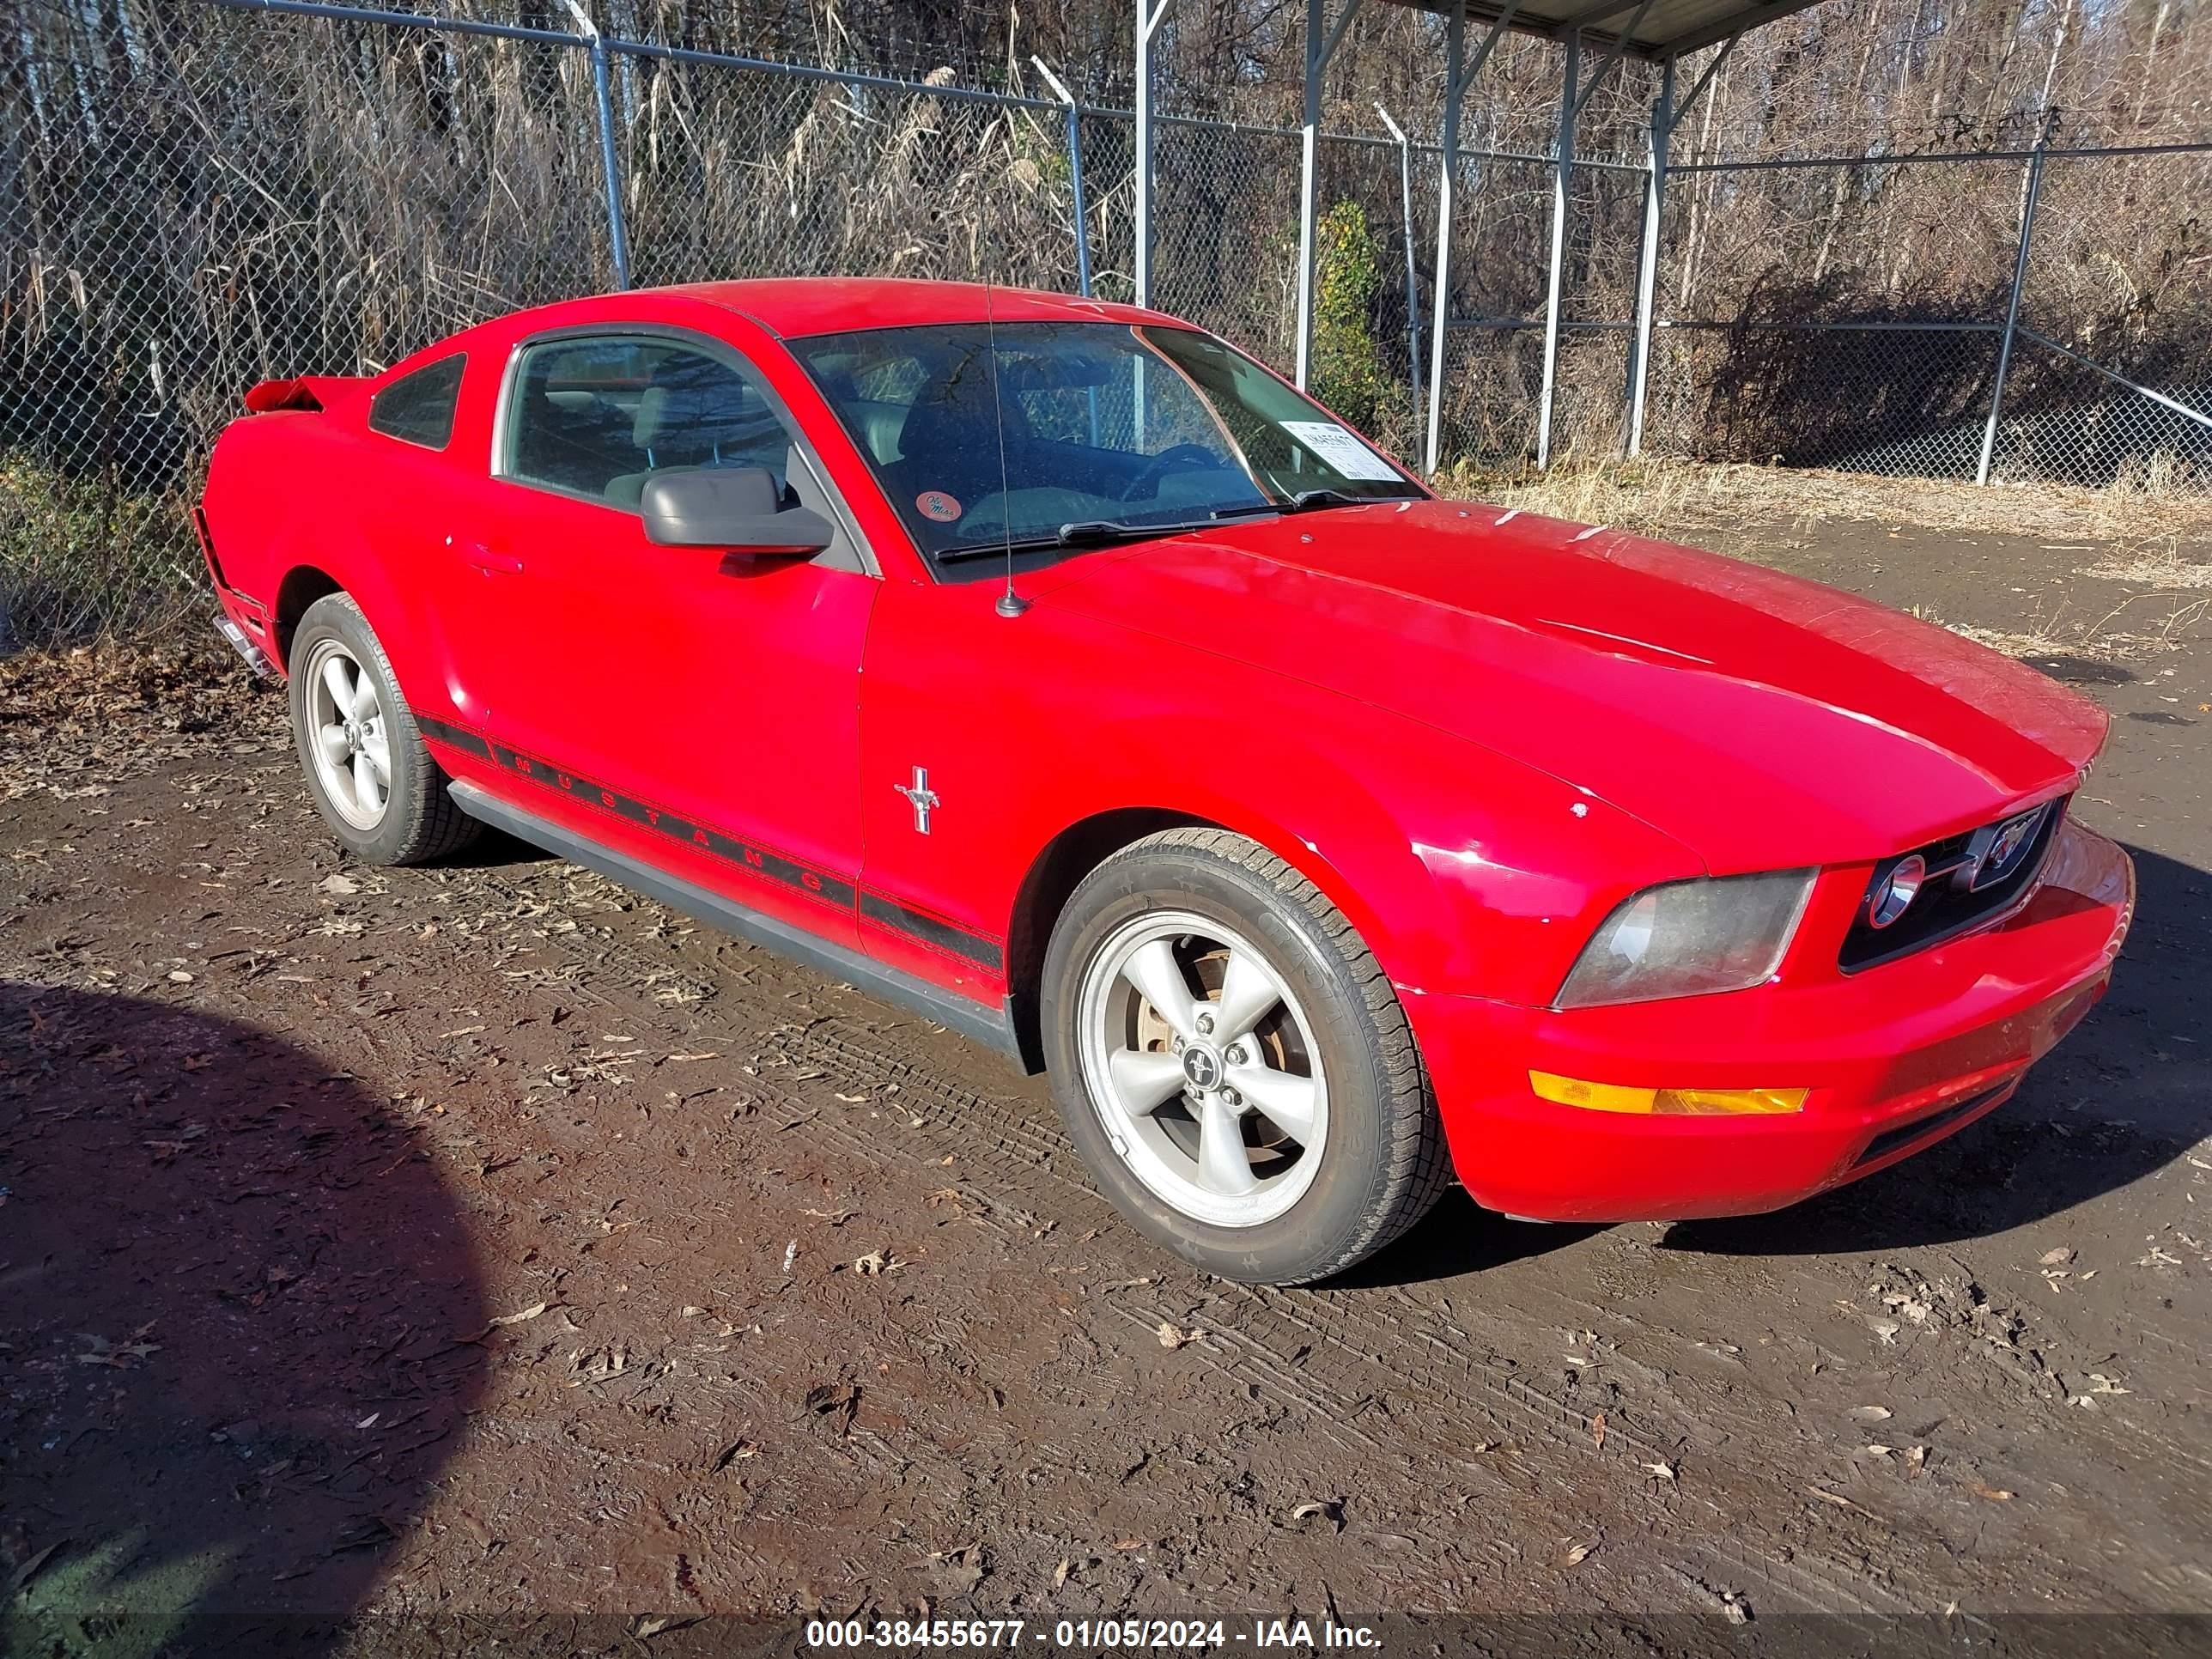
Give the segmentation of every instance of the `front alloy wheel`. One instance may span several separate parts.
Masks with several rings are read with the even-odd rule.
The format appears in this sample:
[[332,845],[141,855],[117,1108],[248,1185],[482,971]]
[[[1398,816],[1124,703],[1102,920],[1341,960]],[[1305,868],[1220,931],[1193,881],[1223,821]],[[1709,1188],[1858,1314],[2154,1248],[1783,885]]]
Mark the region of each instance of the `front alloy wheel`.
[[1055,924],[1044,963],[1039,1012],[1047,1060],[1070,1138],[1105,1194],[1140,1231],[1198,1267],[1246,1282],[1302,1284],[1340,1273],[1400,1235],[1429,1209],[1449,1177],[1440,1127],[1410,1029],[1387,976],[1342,914],[1302,874],[1248,838],[1221,830],[1189,828],[1153,834],[1107,857],[1074,890]]
[[1220,1227],[1249,1227],[1277,1218],[1297,1204],[1321,1165],[1328,1127],[1327,1082],[1310,1025],[1281,975],[1256,947],[1224,924],[1181,910],[1132,920],[1091,958],[1078,1009],[1085,1087],[1100,1115],[1106,1138],[1138,1181],[1183,1215]]

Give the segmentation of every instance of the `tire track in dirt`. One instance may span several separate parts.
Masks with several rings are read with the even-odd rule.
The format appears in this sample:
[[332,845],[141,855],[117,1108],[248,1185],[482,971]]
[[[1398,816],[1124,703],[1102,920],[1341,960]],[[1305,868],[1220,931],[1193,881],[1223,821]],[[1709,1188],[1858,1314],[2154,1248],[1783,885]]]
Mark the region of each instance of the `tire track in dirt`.
[[[874,1023],[884,1012],[858,995],[737,945],[669,928],[649,905],[558,864],[420,872],[361,872],[368,895],[337,906],[354,936],[318,937],[331,901],[307,890],[335,866],[323,831],[301,804],[289,753],[234,749],[116,779],[106,802],[77,813],[80,849],[49,847],[37,884],[9,900],[20,956],[38,938],[33,977],[82,978],[74,945],[37,930],[52,925],[108,934],[125,981],[158,981],[187,939],[216,941],[193,919],[197,903],[269,931],[337,987],[319,1014],[303,990],[198,963],[200,985],[155,992],[187,1006],[205,996],[263,1023],[291,1015],[320,1047],[325,1023],[364,1034],[332,1057],[394,1086],[433,1055],[456,1081],[473,1069],[358,987],[395,983],[420,994],[429,974],[447,973],[495,1024],[506,1015],[586,1004],[689,1046],[773,1048],[786,1053],[740,1079],[737,1059],[715,1068],[765,1111],[805,1112],[831,1164],[809,1167],[873,1189],[872,1211],[906,1225],[920,1182],[883,1177],[887,1165],[927,1169],[949,1146],[968,1166],[957,1180],[973,1213],[1005,1248],[997,1261],[944,1255],[1004,1273],[995,1300],[933,1286],[937,1316],[998,1320],[988,1336],[1004,1356],[1030,1287],[1081,1290],[1064,1327],[1094,1345],[1082,1364],[1127,1362],[1133,1346],[1158,1366],[1149,1333],[1166,1321],[1208,1334],[1175,1364],[1099,1387],[1055,1386],[1054,1480],[1079,1481],[1097,1467],[1091,1437],[1110,1443],[1125,1401],[1159,1400],[1159,1441],[1194,1431],[1152,1389],[1200,1370],[1250,1385],[1288,1412],[1282,1448],[1404,1502],[1409,1493],[1462,1502],[1485,1474],[1507,1488],[1440,1576],[1438,1552],[1402,1557],[1409,1601],[1447,1595],[1462,1608],[1513,1585],[1642,1612],[1673,1604],[1714,1612],[1716,1585],[1748,1591],[1761,1614],[1795,1607],[1940,1607],[1949,1597],[2021,1608],[2054,1598],[2075,1605],[2212,1606],[2212,1583],[2180,1557],[2203,1534],[2211,1461],[2186,1443],[2204,1389],[2195,1364],[2206,1326],[2191,1283],[2202,1257],[2124,1279],[2151,1229],[2185,1258],[2203,1176],[2118,1196],[2070,1176],[2077,1163],[2095,1169],[2155,1167],[2130,1161],[2118,1112],[2149,1111],[2133,1142],[2195,1131],[2188,1079],[2203,1079],[2195,1053],[2160,1052],[2166,1031],[2190,1032],[2192,990],[2156,994],[2159,972],[2193,985],[2198,960],[2186,887],[2211,860],[2186,798],[2167,799],[2175,765],[2189,767],[2188,735],[2163,726],[2116,726],[2114,750],[2100,768],[2101,825],[2172,855],[2146,854],[2142,938],[2151,948],[2101,1017],[2130,1030],[2070,1049],[2075,1102],[2044,1109],[1956,1167],[1929,1155],[1966,1189],[1996,1192],[2014,1168],[2061,1177],[2061,1205],[1962,1201],[1961,1271],[2044,1322],[2021,1340],[2075,1384],[2092,1366],[2136,1386],[2134,1400],[2057,1410],[2021,1390],[1973,1338],[1907,1331],[1899,1349],[1873,1346],[1864,1269],[1852,1260],[1895,1248],[1907,1267],[1937,1272],[1945,1237],[1868,1247],[1693,1243],[1656,1278],[1657,1294],[1637,1277],[1666,1259],[1606,1237],[1472,1278],[1334,1292],[1231,1290],[1164,1264],[1110,1219],[1036,1086],[1000,1079],[999,1062],[944,1032]],[[652,1177],[650,1159],[610,1158],[586,1124],[532,1126],[508,1112],[471,1123],[449,1143],[521,1161],[501,1199],[527,1224],[532,1180],[569,1203]],[[1892,1432],[1929,1418],[1961,1421],[1929,1461],[1940,1478],[1894,1487],[1882,1464],[1851,1464],[1861,1434],[1832,1421],[1838,1399],[1888,1400],[1899,1408]],[[1603,1528],[1604,1542],[1571,1583],[1529,1583],[1520,1535]],[[2033,1270],[2039,1251],[2066,1243],[2106,1273],[2093,1297],[2049,1304]],[[837,1502],[864,1454],[840,1443],[817,1479],[799,1471],[779,1497],[799,1504]],[[543,1026],[515,1035],[514,1072],[475,1074],[489,1092],[538,1085],[538,1062],[561,1057]],[[732,1365],[731,1389],[790,1394],[795,1352],[750,1351]],[[484,905],[536,916],[423,942],[404,922]],[[633,1505],[654,1487],[649,1468],[607,1463],[587,1480],[592,1502]],[[867,1336],[875,1315],[834,1295],[814,1310],[830,1340]],[[956,1433],[918,1449],[951,1480],[979,1467]],[[1751,1352],[1735,1364],[1698,1354],[1691,1338],[1732,1330]],[[1507,1455],[1469,1454],[1479,1433],[1525,1439],[1542,1456],[1509,1465]],[[2019,1488],[2017,1502],[1960,1501],[1980,1457],[1992,1484]],[[1567,1334],[1602,1365],[1569,1378],[1548,1351]],[[2027,1142],[2071,1129],[2079,1158],[2030,1160]],[[1807,1478],[1886,1512],[1850,1512],[1807,1498]],[[728,1219],[693,1179],[693,1237]],[[2113,695],[2155,714],[2181,680]],[[731,1526],[741,1575],[762,1577],[750,1528]],[[1221,1444],[1246,1457],[1268,1450],[1267,1436],[1224,1428]],[[587,1081],[611,1126],[634,1102]],[[453,1174],[488,1227],[501,1218],[465,1191],[473,1161],[453,1161]],[[1635,1465],[1679,1459],[1678,1481],[1648,1480]],[[857,1559],[822,1532],[823,1562]],[[222,795],[233,784],[262,797],[250,811]],[[1602,1404],[1608,1433],[1593,1445],[1589,1414]],[[1054,1275],[1096,1264],[1088,1286]],[[149,902],[106,889],[118,873]]]
[[[1403,1379],[1392,1357],[1416,1343],[1437,1361],[1428,1374],[1431,1385],[1449,1376],[1460,1385],[1436,1416],[1458,1423],[1460,1407],[1470,1406],[1502,1436],[1523,1433],[1557,1449],[1646,1466],[1679,1462],[1682,1449],[1662,1448],[1632,1432],[1609,1426],[1602,1445],[1593,1445],[1589,1418],[1530,1387],[1513,1370],[1472,1357],[1474,1338],[1430,1305],[1419,1306],[1425,1326],[1413,1328],[1381,1310],[1377,1292],[1286,1291],[1221,1282],[1218,1294],[1243,1304],[1248,1316],[1223,1333],[1241,1339],[1248,1353],[1273,1359],[1277,1376],[1327,1421],[1340,1402],[1399,1390]],[[1096,1202],[1059,1134],[1014,1105],[919,1067],[863,1028],[834,1020],[809,1030],[805,1054],[849,1085],[868,1087],[895,1081],[909,1108],[919,1093],[943,1109],[940,1123],[962,1136],[1021,1146],[1030,1166]],[[1740,1540],[1720,1506],[1700,1498],[1717,1531],[1705,1548],[1805,1611],[1864,1614],[1902,1613],[1912,1605],[1849,1568],[1775,1555]],[[1430,1449],[1450,1457],[1465,1447],[1431,1442]],[[1374,1437],[1357,1433],[1360,1444],[1380,1449]],[[1122,1308],[1123,1316],[1142,1325],[1146,1320]]]
[[[1418,1470],[1411,1487],[1433,1498],[1437,1470],[1470,1468],[1470,1441],[1522,1439],[1546,1455],[1531,1507],[1606,1533],[1604,1553],[1591,1563],[1643,1603],[1711,1612],[1693,1586],[1720,1584],[1752,1596],[1763,1611],[1819,1610],[1864,1616],[1942,1605],[1908,1556],[1931,1540],[1879,1534],[1876,1522],[1814,1510],[1787,1470],[1746,1470],[1743,1449],[1778,1449],[1777,1426],[1729,1403],[1684,1417],[1645,1386],[1614,1403],[1602,1446],[1593,1443],[1589,1413],[1546,1391],[1430,1286],[1291,1292],[1227,1285],[1178,1270],[1122,1232],[1075,1162],[1042,1091],[951,1035],[913,1024],[872,1025],[864,997],[718,936],[683,931],[654,906],[569,867],[552,863],[374,876],[398,896],[393,916],[428,897],[445,913],[517,918],[531,936],[522,949],[452,927],[426,942],[410,927],[383,927],[368,898],[347,908],[370,921],[369,936],[327,930],[303,882],[276,904],[304,906],[294,948],[320,950],[341,990],[335,997],[364,1070],[395,1076],[436,1051],[382,1004],[344,989],[349,975],[410,955],[460,984],[469,974],[593,1008],[687,1045],[772,1051],[772,1060],[729,1081],[769,1109],[805,1115],[830,1155],[872,1172],[903,1146],[921,1168],[951,1150],[969,1167],[963,1182],[988,1200],[977,1217],[1014,1246],[1031,1248],[1041,1219],[1111,1233],[1101,1261],[1155,1282],[1101,1297],[1102,1310],[1142,1346],[1162,1322],[1206,1327],[1188,1356],[1226,1382],[1254,1385],[1296,1411],[1297,1427],[1351,1462],[1385,1457]],[[1602,1305],[1553,1287],[1532,1308],[1525,1285],[1510,1305],[1480,1311],[1529,1325],[1573,1324]],[[1658,1488],[1639,1466],[1688,1458],[1730,1481],[1725,1502],[1680,1482]],[[903,1458],[944,1486],[957,1487],[968,1473],[957,1458],[903,1443],[882,1471]],[[789,1382],[762,1355],[746,1354],[732,1376],[766,1397]],[[2047,1571],[2055,1583],[2080,1565],[2013,1550],[2013,1571]],[[180,908],[198,896],[151,866],[145,876]],[[1389,1480],[1402,1499],[1409,1488],[1402,1467]],[[1004,1076],[1003,1093],[972,1079]],[[1804,1448],[1784,1440],[1778,1464]],[[867,1107],[830,1097],[868,1095]],[[501,951],[488,975],[486,945]]]
[[[1465,1439],[1526,1437],[1554,1452],[1585,1455],[1609,1485],[1605,1507],[1638,1523],[1633,1503],[1650,1484],[1639,1466],[1679,1463],[1686,1449],[1660,1446],[1626,1427],[1608,1425],[1601,1444],[1595,1443],[1589,1417],[1533,1388],[1508,1364],[1479,1358],[1477,1339],[1440,1309],[1406,1291],[1290,1291],[1209,1282],[1212,1334],[1236,1344],[1231,1356],[1207,1351],[1203,1362],[1243,1381],[1263,1380],[1337,1443],[1372,1454],[1384,1443],[1340,1418],[1343,1404],[1404,1393],[1403,1358],[1410,1346],[1426,1357],[1425,1420],[1488,1428]],[[1073,1194],[1085,1226],[1109,1226],[1111,1213],[1079,1171],[1047,1103],[1032,1092],[993,1096],[961,1082],[956,1066],[1004,1064],[934,1029],[909,1025],[873,1029],[855,1015],[831,1012],[794,1024],[788,1010],[715,972],[711,962],[698,970],[719,981],[713,1022],[744,1030],[747,1045],[795,1044],[788,1054],[845,1091],[891,1094],[908,1118],[894,1126],[906,1133],[925,1127],[963,1159],[988,1166],[1025,1200],[1041,1176],[1058,1188],[1051,1209],[1063,1218]],[[1791,1545],[1747,1538],[1744,1516],[1701,1495],[1692,1498],[1706,1519],[1692,1547],[1783,1609],[1866,1616],[1900,1613],[1927,1602],[1889,1590],[1876,1576]],[[816,1124],[843,1154],[872,1165],[883,1157],[883,1144],[832,1118],[827,1107]],[[649,1022],[666,1016],[665,1006],[603,991],[578,976],[568,981],[607,1007]],[[1457,1462],[1467,1445],[1406,1432],[1404,1417],[1393,1415],[1396,1446]],[[612,968],[623,945],[601,945],[596,959],[570,934],[547,939],[597,968]],[[1115,1305],[1123,1320],[1149,1332],[1176,1315]],[[545,896],[488,870],[485,879],[518,899]],[[823,993],[830,983],[778,963],[777,973]],[[1418,1307],[1418,1328],[1388,1310],[1400,1300]],[[704,949],[756,957],[748,947],[715,941]],[[866,1003],[860,994],[837,986],[835,998]],[[811,1096],[791,1095],[787,1103],[817,1103]],[[1685,1598],[1685,1610],[1707,1606]]]
[[[1312,1340],[1310,1346],[1332,1355],[1365,1348],[1366,1372],[1306,1393],[1322,1402],[1355,1397],[1365,1388],[1416,1385],[1457,1402],[1480,1392],[1501,1427],[1534,1432],[1559,1447],[1588,1452],[1590,1416],[1530,1386],[1511,1363],[1476,1358],[1477,1340],[1418,1290],[1284,1292],[1224,1285],[1223,1294],[1248,1298]],[[1603,1449],[1632,1459],[1632,1482],[1648,1466],[1711,1455],[1718,1443],[1772,1447],[1775,1468],[1808,1470],[1838,1449],[1790,1418],[1780,1425],[1756,1411],[1761,1395],[1698,1389],[1693,1409],[1668,1401],[1646,1412],[1677,1431],[1664,1445],[1623,1422],[1615,1406]],[[1880,1570],[1894,1591],[1872,1571],[1838,1568],[1801,1544],[1765,1550],[1746,1546],[1734,1528],[1723,1526],[1709,1552],[1742,1573],[1765,1578],[1799,1605],[1838,1612],[1893,1613],[1910,1607],[1940,1607],[1954,1595],[1960,1573],[1935,1586],[1895,1565]],[[808,1054],[852,1082],[900,1079],[913,1104],[917,1066],[867,1028],[832,1021],[817,1030]],[[1024,1139],[1039,1166],[1050,1166],[1069,1188],[1088,1194],[1087,1184],[1052,1164],[1054,1133],[1014,1103],[951,1083],[939,1083],[936,1097],[957,1114],[987,1113]],[[1908,1501],[1900,1511],[1879,1516],[1863,1508],[1847,1511],[1847,1547],[1859,1547],[1869,1526],[1888,1529],[1899,1546],[1876,1553],[1890,1558],[1913,1548],[1948,1562],[1955,1546]],[[2005,1547],[2005,1566],[2013,1584],[2065,1583],[2077,1566],[2043,1542],[2014,1539]],[[2171,1442],[2154,1428],[2087,1419],[2068,1431],[2107,1446],[2114,1458],[2134,1462]],[[1547,1323],[1607,1322],[1639,1328],[1618,1310],[1553,1292],[1558,1307],[1522,1310]],[[1776,1480],[1761,1515],[1817,1510],[1810,1483]],[[2187,1577],[2187,1566],[2144,1562],[2147,1589]],[[1426,1349],[1431,1363],[1407,1376],[1405,1360],[1415,1343]],[[1334,1322],[1348,1305],[1356,1337]],[[1260,1337],[1261,1346],[1280,1354],[1288,1340]],[[2191,1513],[2203,1506],[2179,1494],[2172,1501]],[[1431,1449],[1447,1457],[1464,1448],[1438,1442]],[[1644,1328],[1676,1343],[1686,1340],[1662,1328]],[[1778,1436],[1789,1437],[1790,1449],[1776,1448]],[[1395,1319],[1379,1303],[1403,1310]],[[917,1048],[937,1041],[917,1034]]]

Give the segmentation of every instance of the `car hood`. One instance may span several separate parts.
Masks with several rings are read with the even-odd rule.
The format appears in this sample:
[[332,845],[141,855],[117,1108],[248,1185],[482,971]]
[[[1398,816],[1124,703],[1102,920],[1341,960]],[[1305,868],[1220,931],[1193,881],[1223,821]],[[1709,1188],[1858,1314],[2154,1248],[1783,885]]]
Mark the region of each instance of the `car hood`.
[[1480,744],[1598,796],[1688,845],[1716,872],[1877,858],[1993,818],[2015,802],[2070,787],[2103,742],[2106,718],[2097,706],[2033,671],[1944,629],[1820,585],[1688,548],[1480,505],[1425,501],[1328,509],[1120,548],[1070,561],[1040,584],[1042,601],[1306,681]]

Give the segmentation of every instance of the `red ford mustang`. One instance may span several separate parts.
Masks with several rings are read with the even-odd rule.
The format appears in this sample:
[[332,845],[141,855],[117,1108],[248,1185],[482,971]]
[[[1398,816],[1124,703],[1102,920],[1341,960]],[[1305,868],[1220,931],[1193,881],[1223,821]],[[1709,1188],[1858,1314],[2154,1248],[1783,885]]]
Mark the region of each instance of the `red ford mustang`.
[[1768,1211],[1883,1167],[1990,1111],[2103,992],[2134,903],[2129,860],[2065,810],[2106,730],[2090,702],[1953,634],[1800,580],[1621,533],[1444,500],[1249,357],[1174,318],[1123,306],[957,284],[830,280],[738,283],[592,298],[517,314],[459,334],[375,377],[264,383],[214,453],[202,527],[228,635],[288,677],[299,749],[314,799],[347,848],[385,865],[432,860],[493,823],[1051,1071],[1072,1139],[1109,1195],[1140,1229],[1200,1266],[1242,1279],[1298,1283],[1340,1272],[1406,1230],[1454,1173],[1480,1203],[1521,1217],[1597,1221]]

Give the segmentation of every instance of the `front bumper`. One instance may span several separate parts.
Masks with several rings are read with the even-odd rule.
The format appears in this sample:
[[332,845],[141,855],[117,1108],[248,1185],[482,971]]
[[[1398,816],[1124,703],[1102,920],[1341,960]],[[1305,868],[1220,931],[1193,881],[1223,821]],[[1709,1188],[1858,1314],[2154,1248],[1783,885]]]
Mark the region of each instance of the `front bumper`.
[[[1485,1206],[1532,1219],[1606,1222],[1750,1214],[1779,1208],[1893,1164],[1962,1127],[2010,1097],[2027,1067],[2062,1038],[2104,993],[2134,909],[2134,868],[2120,847],[2069,821],[2055,840],[2039,884],[2024,905],[1998,924],[1856,975],[1721,995],[1558,1012],[1461,996],[1407,995],[1406,1004],[1435,1086],[1458,1177]],[[1613,1085],[1712,1089],[1808,1087],[1802,1112],[1751,1117],[1638,1116],[1588,1110],[1542,1101],[1528,1087],[1530,1069]]]

